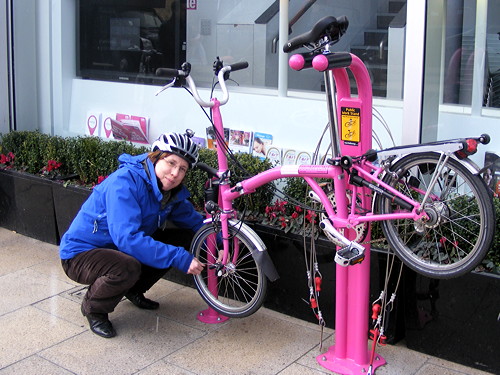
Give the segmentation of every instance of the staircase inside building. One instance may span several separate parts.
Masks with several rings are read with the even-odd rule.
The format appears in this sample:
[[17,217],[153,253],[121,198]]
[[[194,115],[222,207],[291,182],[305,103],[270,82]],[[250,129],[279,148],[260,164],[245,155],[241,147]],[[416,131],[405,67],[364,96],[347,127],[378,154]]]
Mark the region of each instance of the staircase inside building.
[[[352,45],[351,52],[356,55],[364,62],[367,67],[371,77],[373,90],[373,95],[379,97],[386,97],[387,93],[387,74],[388,52],[388,41],[389,27],[402,27],[400,23],[406,24],[406,0],[392,0],[387,2],[387,7],[386,12],[381,12],[376,15],[376,29],[368,29],[364,31],[363,45]],[[393,24],[397,21],[397,25]]]

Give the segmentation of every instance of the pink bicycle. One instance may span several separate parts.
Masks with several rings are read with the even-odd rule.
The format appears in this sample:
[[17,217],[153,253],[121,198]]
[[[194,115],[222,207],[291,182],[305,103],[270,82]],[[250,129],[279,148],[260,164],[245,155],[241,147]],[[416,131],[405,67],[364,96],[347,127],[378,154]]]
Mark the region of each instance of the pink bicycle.
[[[488,135],[391,148],[378,151],[370,150],[361,155],[343,155],[338,144],[350,134],[339,134],[339,115],[336,110],[335,92],[349,92],[349,80],[345,71],[348,67],[357,77],[359,95],[367,95],[371,100],[371,85],[366,68],[359,58],[347,52],[331,52],[330,48],[346,31],[349,21],[344,17],[337,18],[329,16],[318,21],[310,31],[291,40],[283,47],[286,53],[305,46],[307,52],[290,56],[290,66],[296,70],[312,68],[324,73],[328,109],[330,120],[332,156],[323,165],[277,166],[231,186],[220,107],[228,102],[229,94],[226,82],[230,73],[248,67],[245,62],[224,66],[218,61],[215,71],[222,94],[220,101],[214,97],[207,101],[202,99],[190,74],[190,65],[186,62],[181,69],[159,69],[158,74],[175,78],[164,88],[187,86],[198,104],[210,110],[217,146],[218,169],[203,165],[198,166],[214,178],[214,195],[206,201],[206,210],[209,214],[205,225],[196,233],[191,246],[192,253],[207,265],[205,271],[195,278],[197,289],[208,305],[220,314],[230,317],[245,317],[255,312],[264,301],[268,278],[272,281],[278,276],[262,240],[248,225],[238,219],[232,201],[243,195],[251,194],[264,185],[274,180],[295,177],[302,177],[310,187],[309,197],[321,205],[321,227],[326,235],[337,247],[335,261],[342,266],[354,265],[364,260],[364,248],[362,244],[372,222],[381,222],[383,232],[390,247],[406,265],[420,274],[433,278],[450,278],[460,276],[474,269],[484,257],[492,243],[495,227],[492,197],[477,169],[467,157],[476,151],[478,143],[487,144],[490,139]],[[318,183],[329,178],[330,184]]]

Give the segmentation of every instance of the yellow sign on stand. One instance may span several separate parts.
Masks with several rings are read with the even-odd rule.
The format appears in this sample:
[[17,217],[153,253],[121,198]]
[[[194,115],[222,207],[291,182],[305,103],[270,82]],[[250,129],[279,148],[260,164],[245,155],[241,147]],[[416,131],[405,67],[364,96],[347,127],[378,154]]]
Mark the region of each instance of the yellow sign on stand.
[[353,107],[341,107],[341,121],[342,119],[341,128],[341,138],[344,142],[351,143],[359,143],[360,139],[360,109]]

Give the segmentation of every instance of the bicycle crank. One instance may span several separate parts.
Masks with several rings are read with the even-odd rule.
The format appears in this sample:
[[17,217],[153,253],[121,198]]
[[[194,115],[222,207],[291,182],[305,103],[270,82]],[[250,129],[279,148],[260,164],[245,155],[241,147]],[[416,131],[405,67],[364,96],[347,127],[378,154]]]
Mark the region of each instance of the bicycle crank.
[[[369,224],[365,222],[357,225],[352,228],[353,232],[354,230],[355,237],[352,241],[357,243],[361,243],[365,238],[368,232]],[[335,193],[329,185],[327,192],[327,196],[330,201],[335,212],[336,212],[337,205],[336,204]],[[331,235],[328,231],[324,230],[324,233],[327,238],[337,246],[345,246],[345,244],[337,239],[335,236]],[[321,201],[313,191],[309,192],[309,197],[317,202],[321,203]],[[346,191],[346,196],[350,205],[352,202],[352,191]],[[320,217],[321,220],[327,219],[327,214],[322,213]],[[344,228],[339,228],[339,232],[344,236]],[[361,204],[359,197],[358,196],[356,204]]]

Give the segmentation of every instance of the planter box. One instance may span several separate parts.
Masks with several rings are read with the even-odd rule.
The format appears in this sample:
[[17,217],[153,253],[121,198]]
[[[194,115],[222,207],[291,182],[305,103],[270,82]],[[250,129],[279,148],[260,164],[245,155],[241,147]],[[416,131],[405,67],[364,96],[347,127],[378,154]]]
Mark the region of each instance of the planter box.
[[44,178],[24,173],[14,171],[2,170],[0,173],[0,177],[2,189],[2,195],[5,194],[9,202],[5,205],[2,197],[2,210],[1,215],[6,217],[2,219],[3,225],[4,226],[21,234],[53,244],[57,244],[58,240],[52,193],[52,182]]
[[413,318],[413,322],[421,323],[406,328],[405,335],[407,346],[414,350],[493,373],[500,374],[500,277],[495,275],[479,273],[470,273],[459,278],[447,280],[433,280],[417,275],[413,275],[413,287],[407,290],[413,290],[412,303],[416,306],[420,321]]
[[56,220],[58,239],[59,244],[62,236],[67,230],[76,215],[80,209],[82,205],[92,192],[92,190],[87,188],[70,185],[66,187],[62,183],[53,182],[52,188],[52,192],[54,203],[54,209]]
[[64,187],[62,183],[25,173],[8,170],[0,170],[0,226],[39,240],[53,244],[59,244],[61,236],[67,229],[83,203],[91,193],[91,189],[74,186]]
[[0,170],[0,226],[10,230],[17,231],[17,213],[15,201],[15,179],[13,173],[5,170]]

